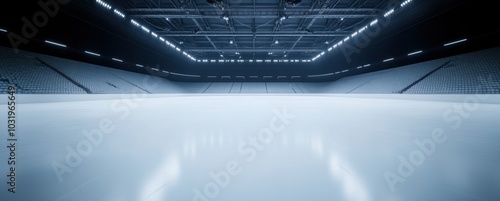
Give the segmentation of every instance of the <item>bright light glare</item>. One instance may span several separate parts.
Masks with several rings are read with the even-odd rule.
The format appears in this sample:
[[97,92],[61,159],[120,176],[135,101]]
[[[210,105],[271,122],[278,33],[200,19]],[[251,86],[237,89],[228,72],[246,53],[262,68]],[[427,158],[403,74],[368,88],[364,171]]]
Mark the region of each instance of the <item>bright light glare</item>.
[[102,6],[109,10],[112,8],[110,5],[101,0],[96,0],[96,2],[100,4]]
[[408,0],[404,1],[401,5],[401,7],[403,7],[410,3],[411,2],[413,1],[411,0]]
[[141,26],[141,29],[146,32],[148,33],[151,31],[149,29],[143,26]]
[[387,17],[393,14],[394,13],[394,9],[392,9],[383,15],[385,16],[383,17]]
[[131,23],[136,26],[140,26],[141,25],[134,20],[131,20]]
[[114,13],[118,15],[123,18],[125,18],[125,15],[121,12],[116,9],[114,9]]

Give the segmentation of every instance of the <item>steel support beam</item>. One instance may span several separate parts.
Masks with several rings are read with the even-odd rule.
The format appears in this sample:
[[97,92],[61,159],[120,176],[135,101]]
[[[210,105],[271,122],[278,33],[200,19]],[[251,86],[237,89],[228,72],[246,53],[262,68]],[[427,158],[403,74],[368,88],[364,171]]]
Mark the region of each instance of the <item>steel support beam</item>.
[[[149,18],[148,19],[160,18],[165,19],[165,18],[176,19],[198,18],[211,19],[221,19],[221,15],[204,15],[182,14],[133,14],[129,16],[132,18],[139,19]],[[291,19],[302,19],[304,18],[313,19],[324,18],[322,19],[331,18],[371,18],[379,16],[378,14],[316,14],[318,15],[312,14],[314,15],[289,15],[288,18]],[[229,17],[234,19],[251,18],[267,19],[272,18],[278,18],[278,15],[250,15],[230,15]]]
[[[307,8],[302,9],[288,8],[284,12],[310,12],[343,13],[347,12],[360,13],[380,13],[381,11],[380,9],[362,8],[331,8],[311,9]],[[125,10],[130,13],[131,12],[137,13],[138,12],[195,12],[199,11],[200,12],[214,12],[218,11],[213,8],[188,9],[169,8],[135,8]],[[258,8],[254,9],[250,8],[226,8],[225,11],[230,12],[279,12],[284,10],[280,8]]]
[[224,37],[232,37],[230,36],[239,37],[297,37],[329,37],[348,36],[351,32],[334,32],[326,31],[304,32],[259,32],[255,33],[249,32],[233,32],[235,33],[225,31],[223,32],[212,31],[208,32],[209,31],[201,32],[186,32],[158,31],[157,34],[163,36],[167,36],[192,37],[199,36],[203,37],[207,36],[211,37],[215,37],[219,36]]
[[184,49],[181,51],[190,52],[203,52],[205,53],[214,52],[218,53],[223,52],[227,52],[254,53],[260,53],[265,52],[263,53],[276,52],[298,52],[302,53],[307,52],[321,52],[326,50],[320,49],[296,49],[298,48],[291,50],[282,48],[278,49],[268,49],[270,48],[262,49],[255,49],[249,48],[245,49],[245,48],[236,49],[234,48],[221,50],[209,49],[201,49],[197,48],[199,49]]

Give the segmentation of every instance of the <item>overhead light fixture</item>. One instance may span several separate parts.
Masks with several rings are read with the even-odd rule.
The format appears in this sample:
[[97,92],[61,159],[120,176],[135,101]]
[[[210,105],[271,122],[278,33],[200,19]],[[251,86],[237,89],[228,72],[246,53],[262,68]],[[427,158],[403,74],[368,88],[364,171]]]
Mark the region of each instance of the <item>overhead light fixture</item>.
[[151,31],[149,29],[143,26],[141,26],[141,29],[146,32],[148,33]]
[[224,57],[224,55],[220,54],[220,57]]
[[45,42],[49,44],[50,44],[62,47],[66,48],[67,46],[63,44],[58,43],[46,40]]
[[4,29],[0,29],[0,32],[5,32],[6,33],[8,31]]
[[95,56],[101,56],[101,55],[93,52],[87,51],[84,52],[87,54],[89,54]]
[[460,40],[453,42],[448,43],[443,46],[448,46],[460,43],[465,42],[469,39],[463,39],[461,40]]
[[395,60],[393,59],[395,58],[390,58],[385,60],[382,62],[387,62]]
[[285,15],[283,15],[280,17],[280,21],[283,21],[287,19],[289,17]]
[[393,14],[394,13],[394,9],[391,9],[391,10],[385,13],[384,16],[385,17],[387,17]]
[[182,44],[185,42],[181,41],[178,43],[182,45]]
[[230,44],[234,44],[234,41],[232,40],[229,41]]
[[112,60],[119,62],[123,62],[123,60],[115,58],[112,58]]
[[131,20],[131,23],[136,26],[140,26],[141,25],[134,20]]
[[277,39],[274,44],[279,44],[279,41]]
[[144,66],[140,64],[136,64],[137,67],[142,67],[140,68],[144,67]]
[[407,55],[410,56],[422,53],[424,51],[418,51],[410,53]]
[[230,19],[229,18],[227,15],[223,15],[222,17],[221,15],[221,19],[225,20],[226,22]]
[[401,5],[401,7],[403,7],[410,3],[411,2],[413,1],[411,0],[408,0],[404,1]]
[[114,13],[118,15],[123,18],[125,18],[125,15],[116,9],[114,9]]
[[96,0],[96,2],[100,4],[102,6],[109,10],[112,8],[110,5],[105,2],[101,0]]
[[168,18],[164,18],[168,21],[170,21],[170,19]]

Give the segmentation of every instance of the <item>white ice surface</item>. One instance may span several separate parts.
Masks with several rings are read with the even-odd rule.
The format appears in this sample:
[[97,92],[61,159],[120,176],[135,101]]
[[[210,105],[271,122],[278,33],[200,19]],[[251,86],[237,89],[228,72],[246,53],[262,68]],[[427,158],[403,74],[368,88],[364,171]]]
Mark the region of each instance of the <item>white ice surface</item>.
[[[342,200],[365,201],[481,200],[488,201],[500,200],[500,103],[497,96],[457,96],[419,98],[376,95],[354,96],[306,95],[215,95],[175,95],[149,96],[139,99],[99,96],[89,96],[83,101],[75,101],[73,97],[60,101],[47,101],[61,96],[39,96],[46,101],[26,100],[34,96],[18,95],[17,119],[16,194],[7,192],[7,171],[6,96],[0,96],[0,182],[0,200],[75,201],[192,201],[271,201]],[[384,175],[387,171],[397,175],[401,157],[408,161],[412,153],[421,152],[414,140],[431,140],[434,129],[442,129],[446,138],[443,143],[435,143],[435,149],[424,157],[409,175],[401,176],[404,181],[395,184],[392,192]],[[102,135],[102,142],[80,149],[87,154],[70,166],[66,160],[70,149],[77,150],[89,141],[83,132],[98,129],[101,121],[110,121],[114,131]],[[218,182],[210,176],[226,169],[227,163],[239,163],[240,172]],[[65,172],[60,182],[52,166],[57,163],[67,166],[72,172]],[[249,144],[249,137],[257,137],[267,131],[274,131],[272,135],[262,135],[264,141],[257,140],[260,150]],[[195,199],[196,188],[205,198]],[[286,120],[281,113],[287,113],[295,117]],[[255,157],[238,149],[256,152]],[[462,108],[461,112],[454,112],[454,108]]]

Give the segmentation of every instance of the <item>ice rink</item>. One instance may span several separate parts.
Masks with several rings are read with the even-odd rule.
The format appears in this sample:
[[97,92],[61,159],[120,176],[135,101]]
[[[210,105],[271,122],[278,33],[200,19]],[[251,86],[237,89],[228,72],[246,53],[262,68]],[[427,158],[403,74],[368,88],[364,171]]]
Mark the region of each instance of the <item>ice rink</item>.
[[[208,95],[80,95],[19,95],[16,116],[16,194],[8,193],[9,170],[7,164],[9,152],[6,130],[6,115],[0,115],[1,140],[0,157],[0,197],[6,201],[191,201],[334,201],[445,201],[491,201],[500,200],[500,95],[278,95],[250,94],[244,95],[212,94]],[[0,114],[7,111],[7,95],[0,95]]]

